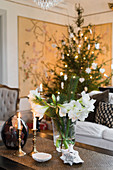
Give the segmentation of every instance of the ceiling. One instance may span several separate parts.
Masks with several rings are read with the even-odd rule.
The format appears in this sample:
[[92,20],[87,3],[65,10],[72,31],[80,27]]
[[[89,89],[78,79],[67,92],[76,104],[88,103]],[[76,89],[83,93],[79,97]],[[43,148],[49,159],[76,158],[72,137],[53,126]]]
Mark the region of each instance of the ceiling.
[[[49,10],[65,14],[66,15],[72,16],[74,17],[76,16],[75,7],[75,3],[79,3],[82,5],[80,6],[84,8],[84,13],[82,14],[87,15],[88,15],[92,14],[105,12],[107,11],[111,11],[111,9],[109,9],[108,4],[109,3],[113,3],[113,0],[62,0],[64,1],[60,3],[55,7],[53,7]],[[7,0],[5,1],[9,1],[13,2],[13,1],[17,3],[21,3],[27,5],[34,6],[32,7],[37,7],[37,5],[32,1],[34,0]]]

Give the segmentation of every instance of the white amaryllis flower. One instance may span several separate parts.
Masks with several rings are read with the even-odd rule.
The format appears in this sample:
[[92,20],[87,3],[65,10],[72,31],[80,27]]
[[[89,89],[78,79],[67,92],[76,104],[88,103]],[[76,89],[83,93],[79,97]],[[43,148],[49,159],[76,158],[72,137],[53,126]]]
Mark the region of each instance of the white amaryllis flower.
[[35,90],[31,90],[28,96],[29,98],[29,100],[31,103],[34,98],[35,100],[35,96],[40,97],[40,93],[38,93],[38,88]]
[[85,71],[87,71],[85,72],[89,74],[90,72],[91,74],[91,70],[88,66],[88,69],[87,67]]
[[82,121],[86,120],[84,119],[88,117],[88,113],[91,111],[94,111],[94,104],[96,100],[92,99],[90,101],[90,99],[89,95],[84,92],[86,91],[84,91],[80,94],[82,94],[82,97],[78,100],[77,101],[73,100],[69,103],[66,103],[61,106],[60,107],[59,115],[62,117],[66,116],[67,112],[68,114],[69,119],[73,120],[71,121],[73,122],[77,120],[78,119]]
[[36,117],[39,117],[40,120],[44,115],[44,114],[47,110],[49,107],[50,106],[43,106],[36,104],[32,104],[32,111],[35,112]]
[[95,106],[94,105],[94,104],[96,100],[92,99],[90,101],[90,99],[89,95],[84,92],[86,91],[84,91],[80,94],[82,94],[82,98],[80,100],[82,103],[84,107],[85,105],[85,109],[86,108],[88,112],[93,111],[94,111]]
[[105,71],[104,67],[103,69],[101,68],[98,70],[102,73],[106,72]]
[[92,68],[95,70],[97,67],[97,63],[92,63]]
[[79,101],[72,100],[69,104],[70,105],[70,109],[68,113],[69,119],[73,120],[71,121],[73,122],[77,120],[80,116],[81,113],[79,112],[82,110],[82,106],[79,102]]
[[66,103],[61,106],[60,107],[59,113],[60,117],[62,117],[66,116],[66,113],[68,113],[70,109],[70,107],[69,103]]

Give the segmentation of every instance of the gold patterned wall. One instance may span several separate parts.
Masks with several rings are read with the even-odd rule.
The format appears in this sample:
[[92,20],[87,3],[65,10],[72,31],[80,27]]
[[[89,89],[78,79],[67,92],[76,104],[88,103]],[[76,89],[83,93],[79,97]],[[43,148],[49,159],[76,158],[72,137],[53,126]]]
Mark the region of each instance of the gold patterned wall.
[[108,62],[107,62],[105,66],[102,67],[105,69],[105,73],[103,74],[110,75],[111,71],[112,55],[112,24],[110,23],[107,24],[102,24],[93,26],[93,30],[95,33],[95,34],[100,36],[101,38],[100,42],[101,40],[100,47],[102,48],[103,54],[100,54],[98,58],[97,63],[101,64],[102,63],[105,61],[110,61]]
[[42,81],[42,78],[47,78],[49,77],[48,81],[51,81],[50,76],[47,75],[47,68],[50,67],[54,67],[58,58],[58,52],[56,48],[55,49],[56,43],[57,43],[66,35],[67,37],[67,27],[62,25],[59,25],[42,21],[32,19],[23,17],[18,17],[18,39],[19,49],[18,53],[19,59],[19,80],[20,96],[24,96],[29,94],[29,90],[34,89],[38,86],[39,86]]

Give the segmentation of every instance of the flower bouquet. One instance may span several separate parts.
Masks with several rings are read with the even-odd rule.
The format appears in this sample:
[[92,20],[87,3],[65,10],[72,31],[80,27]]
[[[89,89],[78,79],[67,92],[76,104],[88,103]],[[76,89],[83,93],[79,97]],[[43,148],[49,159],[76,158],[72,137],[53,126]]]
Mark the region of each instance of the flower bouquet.
[[31,104],[32,110],[39,119],[41,119],[44,115],[45,114],[50,117],[51,117],[57,131],[58,132],[54,141],[57,148],[64,147],[62,148],[68,149],[71,144],[73,145],[75,142],[75,128],[74,123],[75,125],[76,120],[84,121],[88,116],[89,112],[94,110],[94,106],[95,100],[91,99],[91,101],[89,95],[84,92],[84,90],[81,94],[82,96],[80,99],[76,100],[75,99],[76,89],[78,81],[78,80],[77,76],[76,78],[71,77],[69,85],[69,89],[68,87],[64,94],[58,94],[60,95],[56,96],[53,94],[52,93],[52,97],[48,99],[44,98],[43,99],[38,91],[38,89],[30,91],[29,98],[29,100]]

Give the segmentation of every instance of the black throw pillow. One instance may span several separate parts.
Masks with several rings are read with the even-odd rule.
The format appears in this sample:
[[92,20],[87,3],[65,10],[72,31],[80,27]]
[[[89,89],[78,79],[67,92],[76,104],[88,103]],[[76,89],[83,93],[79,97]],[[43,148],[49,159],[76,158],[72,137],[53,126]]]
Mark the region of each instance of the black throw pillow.
[[104,125],[110,127],[108,128],[113,128],[113,104],[103,102],[99,102],[99,105],[96,111],[95,117],[95,121],[96,123]]
[[99,102],[108,102],[109,98],[109,90],[107,90],[105,91],[101,93],[100,93],[90,96],[91,99],[95,99],[96,101],[94,105],[95,105],[95,107],[94,112],[90,112],[88,116],[85,120],[85,121],[94,122],[95,122],[95,120],[96,108],[98,108],[99,104]]

